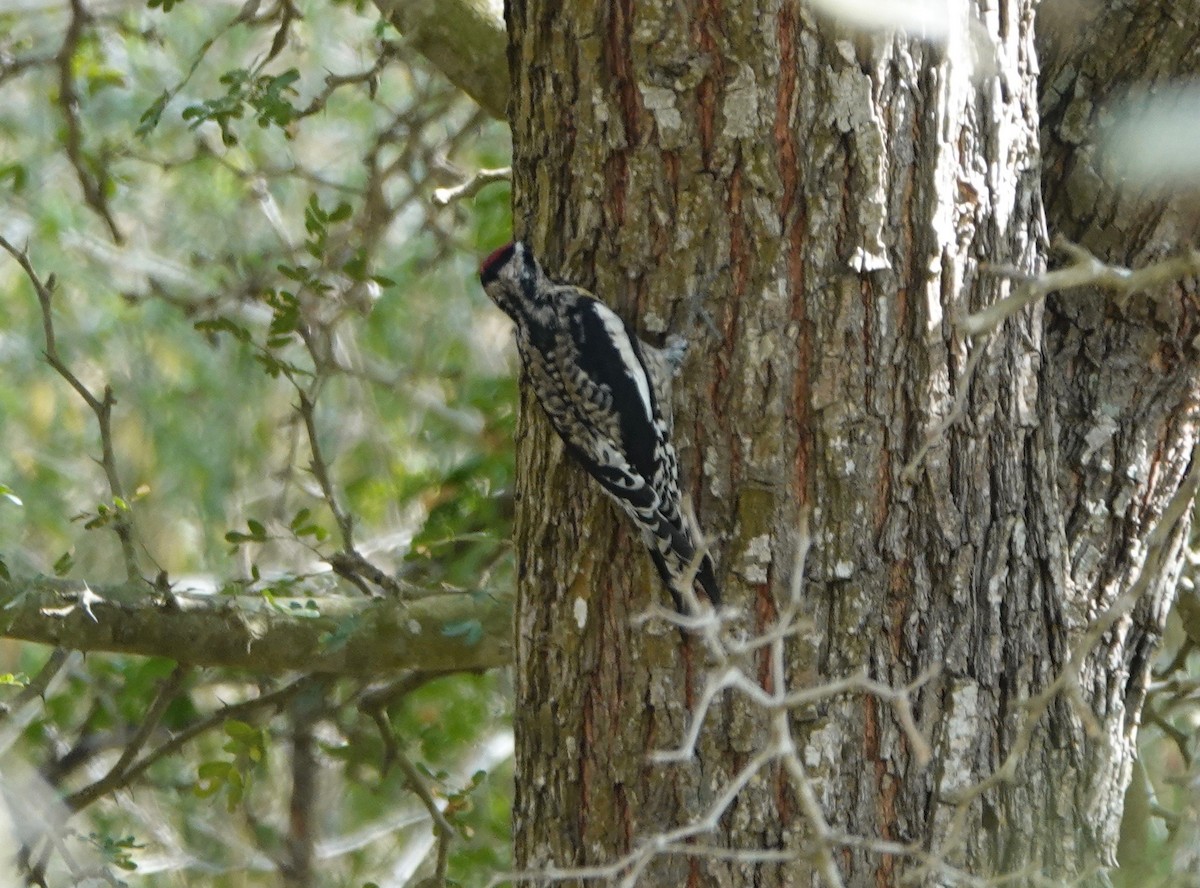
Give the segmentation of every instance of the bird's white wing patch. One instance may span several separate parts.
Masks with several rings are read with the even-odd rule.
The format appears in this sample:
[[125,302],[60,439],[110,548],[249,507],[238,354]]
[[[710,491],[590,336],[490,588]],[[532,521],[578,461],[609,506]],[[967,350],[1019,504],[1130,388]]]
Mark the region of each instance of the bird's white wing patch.
[[601,302],[597,301],[593,303],[594,310],[608,333],[621,358],[623,366],[627,369],[635,384],[642,402],[648,421],[653,422],[654,419],[649,380],[630,340],[624,323],[614,312]]

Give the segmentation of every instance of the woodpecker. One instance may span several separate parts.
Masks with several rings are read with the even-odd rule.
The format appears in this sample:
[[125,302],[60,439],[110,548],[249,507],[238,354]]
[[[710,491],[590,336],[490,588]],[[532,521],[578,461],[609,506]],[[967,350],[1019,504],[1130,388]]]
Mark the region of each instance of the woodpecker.
[[550,279],[526,243],[518,241],[497,249],[480,265],[480,281],[489,298],[515,322],[518,351],[534,394],[571,455],[632,520],[679,612],[686,612],[682,590],[686,578],[694,569],[694,580],[714,607],[721,601],[711,559],[706,552],[694,566],[698,547],[681,513],[677,455],[671,440],[670,384],[687,348],[683,339],[673,336],[662,350],[641,341],[618,315],[586,290]]

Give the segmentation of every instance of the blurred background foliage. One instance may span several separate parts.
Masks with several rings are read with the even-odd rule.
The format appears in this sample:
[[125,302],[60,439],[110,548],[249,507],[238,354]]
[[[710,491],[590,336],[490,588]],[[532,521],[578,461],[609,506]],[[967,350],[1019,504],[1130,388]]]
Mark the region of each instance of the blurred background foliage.
[[[375,565],[430,588],[494,591],[512,587],[509,533],[515,379],[507,323],[484,299],[475,279],[477,258],[510,236],[507,183],[439,208],[432,191],[509,162],[508,131],[426,66],[370,4],[315,0],[269,3],[18,0],[0,12],[0,234],[27,253],[40,277],[54,276],[53,322],[62,358],[93,392],[114,389],[112,450],[132,508],[139,573],[152,580],[162,570],[177,588],[219,590],[235,579],[262,590],[310,577],[304,590],[335,587],[323,557],[337,551],[337,528],[313,474],[297,387],[313,395],[318,439],[341,504],[354,519],[356,545]],[[154,762],[131,787],[105,794],[70,820],[64,845],[35,844],[20,877],[60,884],[301,885],[407,885],[437,868],[429,814],[411,788],[416,778],[445,808],[456,837],[446,845],[449,878],[477,885],[508,861],[509,735],[505,675],[383,676],[373,683],[193,670],[175,676],[172,663],[111,656],[54,655],[41,648],[4,641],[0,646],[3,774],[14,850],[23,820],[56,817],[56,801],[103,777],[163,696],[161,718],[145,749],[207,723],[195,738]],[[46,362],[39,300],[17,263],[0,254],[0,567],[14,576],[53,572],[98,583],[126,575],[119,545],[98,512],[113,505],[94,415]],[[49,682],[43,702],[26,691],[40,676]]]

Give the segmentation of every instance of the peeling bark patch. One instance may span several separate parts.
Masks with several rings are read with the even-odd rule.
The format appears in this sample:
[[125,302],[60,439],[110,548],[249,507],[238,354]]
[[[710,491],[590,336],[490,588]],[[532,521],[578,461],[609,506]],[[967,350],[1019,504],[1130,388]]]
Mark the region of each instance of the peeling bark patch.
[[796,369],[791,399],[796,431],[796,446],[793,471],[794,489],[802,506],[808,502],[808,481],[812,439],[809,431],[811,400],[810,383],[811,343],[805,293],[806,280],[804,258],[807,241],[807,217],[805,204],[800,194],[801,173],[794,110],[797,100],[797,73],[801,67],[796,55],[797,22],[794,4],[783,4],[777,17],[777,39],[781,61],[773,133],[777,149],[780,184],[779,215],[785,253],[787,286],[791,294],[791,319],[796,332]]
[[[765,583],[755,589],[755,633],[760,636],[778,618],[778,611],[769,585]],[[757,664],[757,683],[769,694],[773,694],[776,690],[771,667],[771,654],[769,646],[764,646],[758,651]]]
[[[728,187],[726,207],[730,226],[730,259],[732,266],[732,297],[730,304],[737,305],[742,301],[741,297],[747,293],[753,259],[747,247],[745,232],[746,228],[742,215],[743,203],[743,174],[740,166],[735,166],[731,174]],[[731,339],[734,331],[730,329],[729,334]]]
[[798,158],[795,129],[792,120],[792,110],[796,86],[798,66],[793,57],[793,32],[795,27],[793,7],[789,4],[784,4],[777,18],[777,33],[781,62],[773,135],[778,149],[780,178],[782,189],[779,211],[781,226],[786,228],[795,202],[799,179]]
[[683,119],[678,109],[674,90],[656,86],[642,85],[640,89],[644,106],[654,116],[660,145],[665,148],[674,148],[679,146],[679,140],[683,126]]
[[612,217],[613,223],[625,223],[626,195],[628,184],[628,167],[624,151],[618,151],[609,157],[605,164],[605,177],[609,184],[608,193],[611,197]]
[[748,64],[741,64],[733,82],[727,85],[726,100],[724,104],[725,120],[722,137],[733,140],[753,138],[758,129],[759,105],[759,87],[753,70]]
[[632,147],[640,143],[643,106],[634,75],[631,54],[631,40],[634,12],[634,0],[616,0],[606,5],[609,14],[605,23],[606,38],[604,43],[603,58],[607,75],[611,79],[621,112],[627,144]]
[[768,571],[772,558],[770,535],[762,534],[749,539],[735,569],[748,583],[757,584],[767,583]]
[[[896,812],[895,806],[896,792],[895,781],[889,777],[885,761],[881,758],[880,729],[877,698],[868,695],[863,698],[864,714],[864,753],[866,760],[872,763],[877,810],[876,818],[882,839],[889,840],[894,839]],[[875,884],[881,888],[887,888],[895,884],[894,877],[895,857],[890,854],[883,854],[875,870]]]
[[579,770],[579,799],[577,836],[587,836],[588,816],[592,794],[592,765],[595,758],[591,751],[594,744],[594,706],[591,692],[585,695],[582,717],[582,741],[578,750]]
[[711,67],[697,85],[697,124],[703,168],[711,170],[715,127],[717,86],[723,76],[723,63],[713,33],[722,17],[721,3],[717,0],[702,0],[695,19],[694,39],[701,52],[711,60]]
[[979,712],[979,686],[972,682],[958,682],[951,688],[946,726],[946,743],[944,775],[939,791],[943,794],[950,794],[961,790],[972,781],[971,752],[980,733]]
[[611,197],[615,224],[624,224],[625,218],[628,178],[627,152],[636,148],[641,139],[642,98],[637,88],[631,56],[631,38],[634,10],[634,0],[617,0],[606,6],[607,12],[602,57],[606,75],[611,85],[610,94],[615,96],[619,107],[624,135],[624,144],[615,150],[606,163],[606,177],[610,185],[608,192]]

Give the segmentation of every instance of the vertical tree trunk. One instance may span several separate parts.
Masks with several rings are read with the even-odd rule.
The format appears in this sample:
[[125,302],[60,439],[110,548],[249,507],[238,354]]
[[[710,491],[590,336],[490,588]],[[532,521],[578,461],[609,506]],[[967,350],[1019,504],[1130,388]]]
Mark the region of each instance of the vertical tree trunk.
[[[843,695],[790,717],[833,841],[833,860],[846,884],[894,884],[902,871],[925,865],[936,882],[954,868],[981,875],[1021,872],[1071,880],[1111,861],[1146,672],[1177,569],[1186,520],[1160,521],[1185,481],[1195,434],[1195,304],[1178,298],[1169,319],[1134,318],[1100,305],[1082,328],[1063,299],[1012,318],[997,332],[969,386],[962,381],[971,345],[954,322],[1009,292],[1005,280],[980,272],[982,262],[1039,270],[1045,249],[1032,0],[965,7],[946,45],[848,32],[791,2],[566,4],[511,0],[509,16],[517,228],[560,275],[594,289],[652,340],[671,330],[693,341],[674,405],[685,485],[714,547],[727,595],[748,634],[769,628],[792,584],[797,530],[807,509],[813,538],[802,595],[811,630],[789,642],[786,685],[795,690],[860,673],[896,687],[937,671],[912,697],[917,726],[933,747],[925,764],[889,705],[870,695]],[[729,694],[710,714],[691,762],[655,765],[647,753],[678,744],[711,664],[699,643],[681,644],[676,630],[630,620],[652,600],[664,599],[647,561],[612,509],[565,459],[536,408],[527,402],[519,447],[516,862],[525,869],[610,864],[654,834],[697,818],[769,740],[769,714],[742,695]],[[796,777],[774,763],[741,789],[706,845],[791,852],[791,859],[728,859],[703,852],[657,856],[641,885],[808,885],[820,867]],[[1094,621],[1131,589],[1142,593],[1076,667],[1072,658]],[[1026,705],[1066,670],[1081,680],[1038,708]],[[747,669],[771,692],[773,679],[763,653],[750,654]]]

